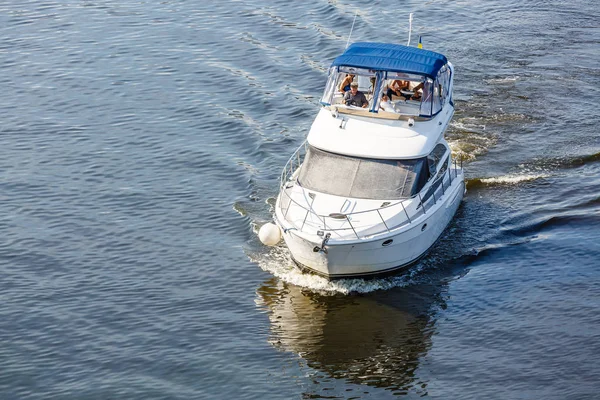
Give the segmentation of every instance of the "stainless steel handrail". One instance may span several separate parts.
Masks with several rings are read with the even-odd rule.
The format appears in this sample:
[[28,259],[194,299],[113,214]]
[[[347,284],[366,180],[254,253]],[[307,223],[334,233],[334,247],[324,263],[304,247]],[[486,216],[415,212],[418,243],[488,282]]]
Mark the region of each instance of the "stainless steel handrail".
[[[312,204],[314,199],[308,207],[299,203],[290,196],[286,190],[293,187],[286,187],[286,184],[290,183],[294,174],[302,164],[308,146],[306,140],[290,157],[281,174],[280,193],[286,196],[289,201],[287,207],[284,213],[284,217],[287,221],[287,214],[293,203],[306,211],[300,231],[304,228],[308,215],[312,214],[323,223],[323,228],[318,228],[318,230],[336,231],[342,231],[351,229],[357,238],[361,239],[350,219],[351,216],[373,212],[377,212],[386,229],[376,232],[371,232],[363,237],[370,236],[392,230],[398,227],[408,224],[412,224],[414,218],[422,213],[426,215],[426,209],[425,205],[429,199],[423,200],[420,193],[406,199],[377,208],[344,214],[336,214],[338,220],[342,215],[351,228],[327,228],[326,218],[333,218],[332,215],[320,215],[312,210]],[[400,205],[406,216],[407,221],[390,228],[381,214],[380,210],[393,208],[394,207]],[[434,202],[431,206],[435,205],[447,191],[444,182],[446,176],[445,172],[439,179],[443,181],[439,185],[436,181],[432,182],[431,187],[438,185],[433,191],[430,197],[433,197]],[[419,204],[411,218],[404,204],[418,198]],[[454,176],[458,178],[459,170],[457,167],[457,160],[454,158],[454,168],[451,166],[447,169],[448,173],[448,189],[452,184],[451,169],[454,169]],[[442,196],[435,197],[435,193],[439,190],[439,186],[442,186]],[[281,198],[279,204],[280,209],[284,209]],[[462,172],[462,157],[460,169]]]
[[[290,176],[294,174],[294,173],[299,167],[302,163],[304,156],[305,156],[308,145],[306,141],[304,141],[289,158],[281,174],[280,181],[280,190],[288,181],[288,166],[290,170]],[[294,168],[294,161],[297,160],[296,166]],[[302,154],[300,153],[304,150]]]

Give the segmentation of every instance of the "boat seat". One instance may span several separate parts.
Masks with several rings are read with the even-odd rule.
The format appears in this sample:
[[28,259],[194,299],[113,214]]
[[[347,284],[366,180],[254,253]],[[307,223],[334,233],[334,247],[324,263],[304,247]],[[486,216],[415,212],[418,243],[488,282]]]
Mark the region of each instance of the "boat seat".
[[393,105],[396,112],[403,115],[416,116],[420,115],[420,102],[408,100],[409,101],[397,100],[391,102]]
[[344,98],[344,94],[337,92],[335,93],[334,94],[332,100],[332,105],[340,104],[344,104],[343,99]]

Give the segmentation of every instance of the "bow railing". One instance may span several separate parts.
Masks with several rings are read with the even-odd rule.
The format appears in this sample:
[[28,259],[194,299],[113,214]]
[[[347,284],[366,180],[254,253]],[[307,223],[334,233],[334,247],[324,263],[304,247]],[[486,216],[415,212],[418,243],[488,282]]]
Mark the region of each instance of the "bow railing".
[[296,150],[291,156],[285,166],[281,174],[280,181],[280,189],[282,189],[285,185],[299,168],[303,161],[307,151],[308,147],[307,141],[304,141]]

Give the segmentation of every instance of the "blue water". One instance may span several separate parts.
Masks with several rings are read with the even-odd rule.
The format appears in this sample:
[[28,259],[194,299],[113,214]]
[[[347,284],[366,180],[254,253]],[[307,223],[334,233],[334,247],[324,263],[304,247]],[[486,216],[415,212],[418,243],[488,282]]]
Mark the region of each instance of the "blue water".
[[[0,156],[0,399],[384,399],[388,398],[481,399],[598,399],[600,388],[600,116],[600,12],[594,0],[508,1],[371,2],[339,1],[296,2],[80,1],[0,2]],[[405,275],[368,281],[352,280],[331,283],[295,270],[284,245],[267,250],[258,242],[255,229],[271,218],[281,167],[304,138],[317,112],[329,62],[344,49],[355,14],[354,39],[406,43],[409,12],[415,12],[413,37],[422,35],[425,48],[445,53],[456,67],[455,94],[457,112],[447,136],[456,157],[464,158],[469,190],[456,217],[432,253]]]

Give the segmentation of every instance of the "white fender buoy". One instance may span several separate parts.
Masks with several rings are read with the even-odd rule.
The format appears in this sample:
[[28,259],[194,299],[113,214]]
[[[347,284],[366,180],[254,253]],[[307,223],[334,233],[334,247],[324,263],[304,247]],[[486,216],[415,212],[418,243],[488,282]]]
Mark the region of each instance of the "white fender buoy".
[[277,244],[281,239],[281,232],[280,228],[276,225],[272,223],[266,223],[260,228],[259,233],[259,238],[261,242],[265,245],[269,246],[273,246]]

